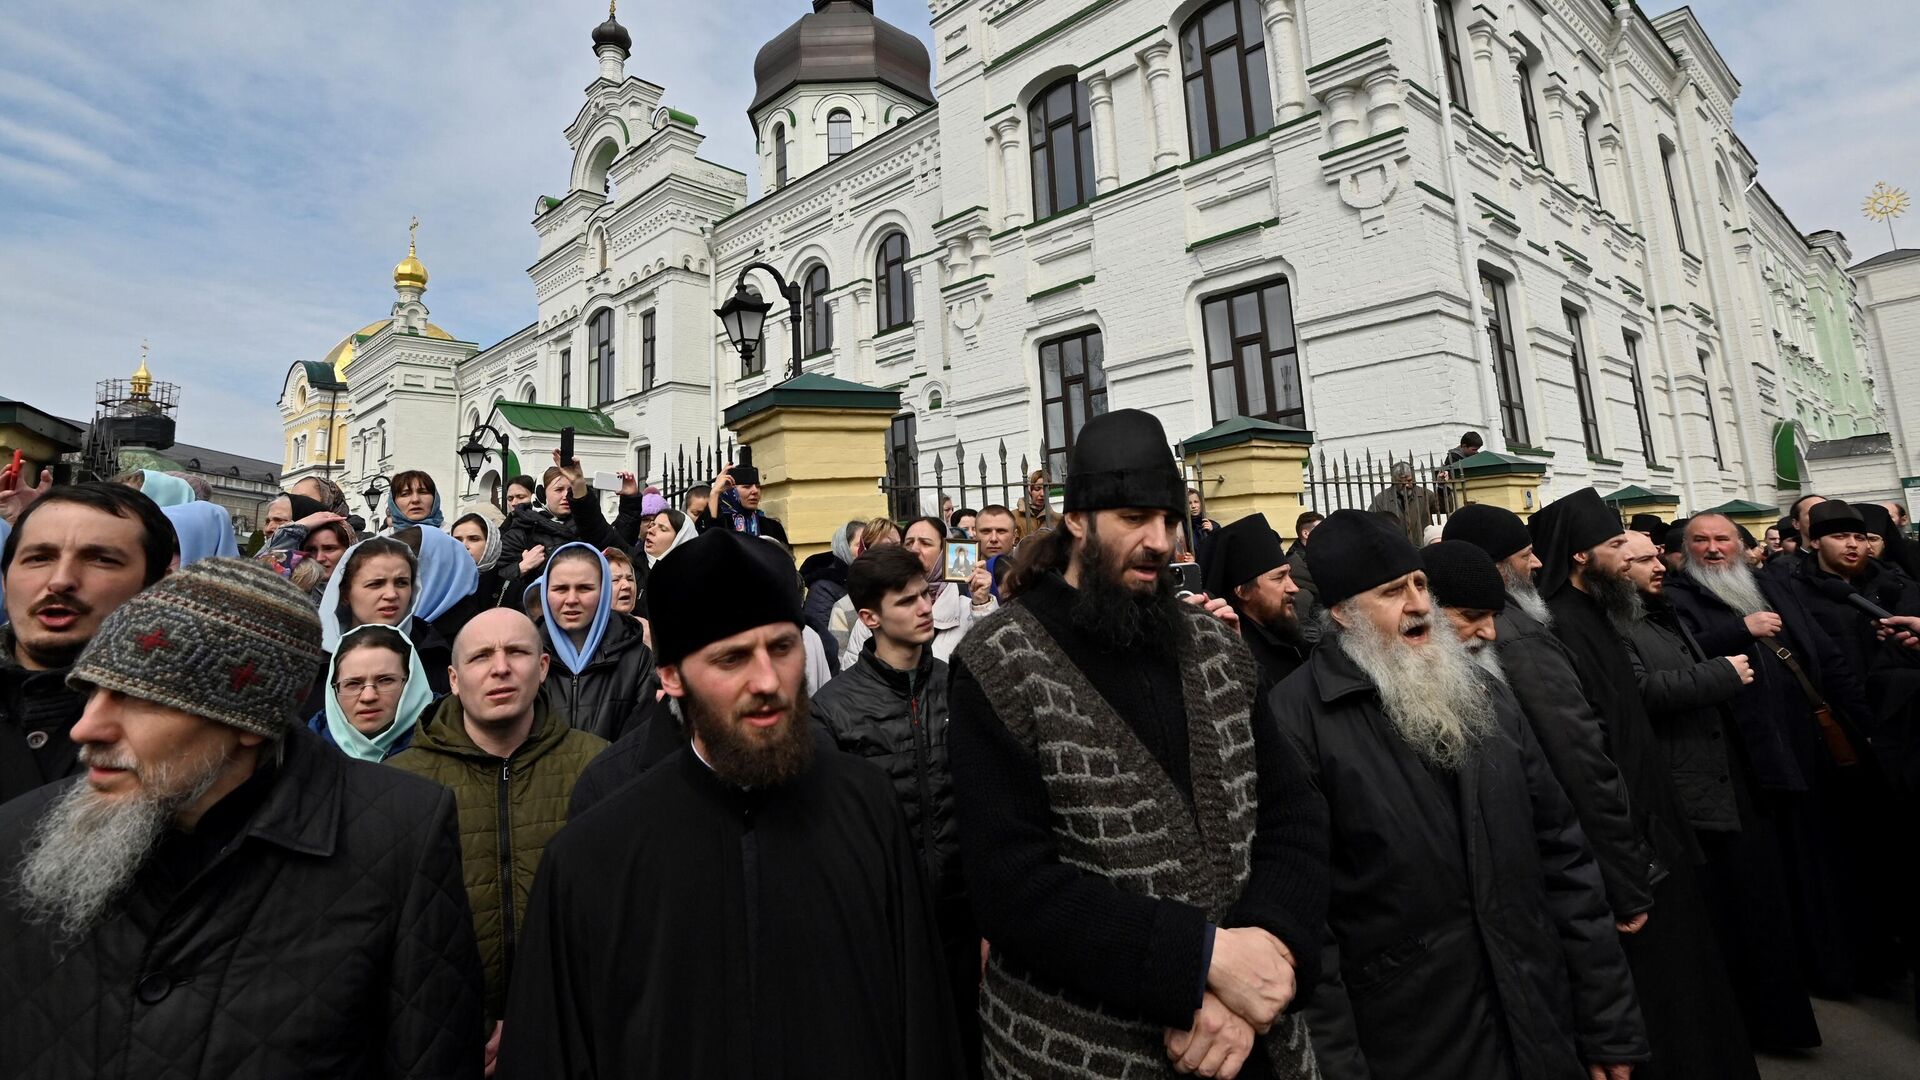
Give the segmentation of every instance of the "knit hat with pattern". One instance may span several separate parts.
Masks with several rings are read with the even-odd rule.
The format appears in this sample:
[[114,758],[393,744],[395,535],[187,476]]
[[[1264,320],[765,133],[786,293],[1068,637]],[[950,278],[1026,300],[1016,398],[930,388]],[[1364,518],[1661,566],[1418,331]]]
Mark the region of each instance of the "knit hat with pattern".
[[68,675],[68,684],[81,692],[102,687],[271,738],[283,736],[296,722],[296,712],[324,661],[319,620],[309,599],[270,569],[249,559],[216,558],[203,560],[164,577],[109,614]]

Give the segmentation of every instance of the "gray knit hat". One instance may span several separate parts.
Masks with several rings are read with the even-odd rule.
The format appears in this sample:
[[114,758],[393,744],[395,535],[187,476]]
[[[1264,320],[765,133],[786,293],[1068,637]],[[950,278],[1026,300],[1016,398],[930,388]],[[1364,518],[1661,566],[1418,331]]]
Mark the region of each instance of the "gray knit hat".
[[164,577],[109,614],[68,675],[68,685],[83,692],[102,687],[272,738],[281,737],[294,725],[297,710],[324,662],[319,619],[311,603],[299,590],[264,565],[248,559],[216,558],[203,560]]

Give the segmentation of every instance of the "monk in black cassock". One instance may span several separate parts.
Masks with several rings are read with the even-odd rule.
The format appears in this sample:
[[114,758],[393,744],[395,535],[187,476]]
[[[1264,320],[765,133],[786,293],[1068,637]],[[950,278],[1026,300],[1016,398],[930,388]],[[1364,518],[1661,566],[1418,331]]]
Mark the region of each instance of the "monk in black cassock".
[[[1696,870],[1705,861],[1680,803],[1639,692],[1628,646],[1608,611],[1630,607],[1636,586],[1626,577],[1629,539],[1618,515],[1589,486],[1547,505],[1528,524],[1541,565],[1537,587],[1552,616],[1551,631],[1564,644],[1604,730],[1605,751],[1619,769],[1635,822],[1649,841],[1653,856],[1652,907],[1622,924],[1623,941],[1652,1046],[1653,1060],[1634,1068],[1635,1079],[1670,1078],[1677,1080],[1758,1080],[1745,1027],[1728,983]],[[1581,783],[1582,777],[1562,776],[1563,787]],[[1788,942],[1776,962],[1791,963]]]
[[905,821],[885,774],[865,759],[839,753],[809,717],[800,608],[790,565],[780,570],[770,544],[716,529],[679,548],[656,566],[648,584],[661,683],[687,721],[692,743],[577,817],[550,842],[532,893],[504,1023],[499,1075],[510,1080],[830,1077],[840,1080],[954,1077],[960,1066],[939,943]]

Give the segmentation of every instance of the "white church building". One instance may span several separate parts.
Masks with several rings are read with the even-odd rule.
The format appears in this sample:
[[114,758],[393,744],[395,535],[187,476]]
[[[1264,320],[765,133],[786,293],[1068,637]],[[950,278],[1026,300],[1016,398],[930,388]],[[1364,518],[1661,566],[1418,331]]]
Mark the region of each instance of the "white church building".
[[587,469],[636,469],[652,478],[680,448],[713,438],[724,408],[784,380],[792,360],[786,309],[764,275],[751,280],[775,305],[750,367],[729,344],[715,315],[746,263],[768,262],[803,290],[802,369],[901,392],[893,458],[931,481],[931,461],[999,445],[1059,473],[1080,424],[1105,408],[1147,408],[1177,441],[1238,415],[1309,429],[1330,452],[1439,452],[1475,428],[1491,450],[1544,463],[1548,496],[1585,485],[1670,492],[1691,510],[1738,499],[1785,502],[1808,443],[1880,432],[1860,313],[1838,233],[1801,234],[1768,197],[1731,121],[1739,83],[1688,9],[1649,20],[1632,2],[1567,0],[930,0],[933,55],[914,35],[876,19],[867,0],[815,0],[755,60],[759,196],[750,202],[747,176],[703,159],[697,120],[670,107],[612,16],[591,34],[599,72],[564,134],[573,154],[564,194],[536,199],[532,325],[484,348],[428,323],[425,267],[412,255],[396,269],[392,316],[348,337],[328,363],[294,364],[280,403],[288,424],[287,482],[324,469],[355,493],[371,478],[417,467],[484,499],[507,474],[497,455],[471,483],[455,452],[482,421],[505,434],[524,471],[538,473],[562,426],[575,426]]

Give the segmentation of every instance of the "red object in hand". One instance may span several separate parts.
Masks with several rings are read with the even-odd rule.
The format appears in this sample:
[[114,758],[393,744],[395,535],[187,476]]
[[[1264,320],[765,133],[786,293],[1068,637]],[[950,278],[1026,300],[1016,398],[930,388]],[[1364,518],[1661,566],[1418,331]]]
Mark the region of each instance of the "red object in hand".
[[0,471],[0,488],[11,489],[17,485],[23,472],[24,456],[22,451],[16,449],[13,453],[10,462],[4,471]]

